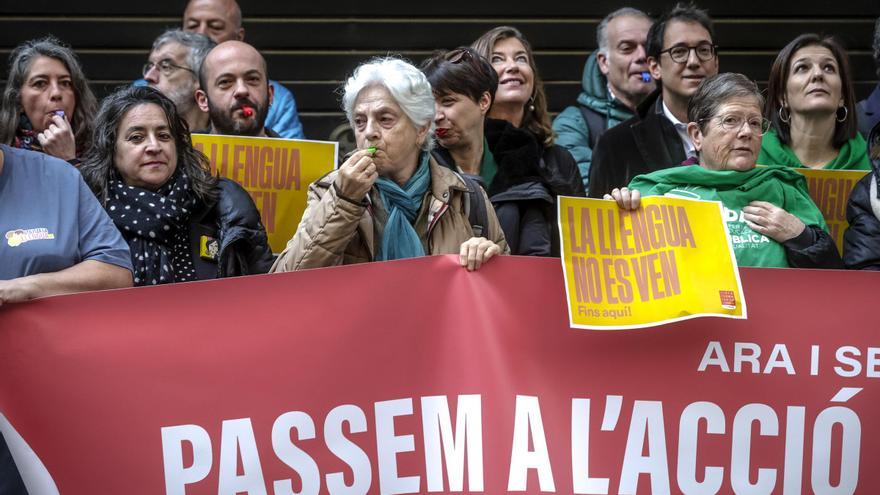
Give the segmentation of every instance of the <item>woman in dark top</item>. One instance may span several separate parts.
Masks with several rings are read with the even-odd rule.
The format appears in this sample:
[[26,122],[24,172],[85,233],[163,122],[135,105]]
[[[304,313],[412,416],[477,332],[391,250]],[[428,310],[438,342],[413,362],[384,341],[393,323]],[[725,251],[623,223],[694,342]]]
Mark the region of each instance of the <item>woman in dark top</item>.
[[110,96],[104,101],[96,119],[95,143],[81,166],[81,173],[131,247],[135,286],[161,284],[269,272],[273,258],[259,214],[248,194],[235,182],[210,176],[207,157],[192,147],[187,124],[177,112],[174,103],[157,90],[147,87],[128,87]]
[[556,195],[584,196],[584,192],[575,163],[567,151],[552,145],[547,147],[529,129],[517,127],[508,120],[488,118],[494,104],[498,87],[498,75],[489,62],[472,48],[462,47],[450,52],[438,54],[423,63],[422,68],[431,83],[436,101],[435,134],[439,145],[433,152],[438,161],[462,173],[476,177],[488,192],[513,254],[526,255],[559,256],[558,232],[556,226]]

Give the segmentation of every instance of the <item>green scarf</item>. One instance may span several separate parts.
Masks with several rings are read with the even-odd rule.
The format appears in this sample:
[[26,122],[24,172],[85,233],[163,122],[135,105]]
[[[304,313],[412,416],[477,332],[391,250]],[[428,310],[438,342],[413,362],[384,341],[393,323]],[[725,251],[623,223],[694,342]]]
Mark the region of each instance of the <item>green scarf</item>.
[[722,202],[725,223],[731,238],[735,256],[739,266],[772,267],[789,267],[783,246],[775,241],[750,229],[742,218],[742,208],[754,200],[766,201],[784,209],[807,224],[827,229],[824,219],[809,195],[805,178],[800,174],[784,167],[774,166],[756,168],[745,172],[708,170],[696,165],[665,169],[635,177],[629,186],[647,196],[664,195]]
[[[845,143],[841,148],[836,158],[821,168],[825,169],[871,170],[871,165],[868,155],[867,144],[865,140],[859,133],[854,138]],[[772,129],[763,136],[761,148],[757,163],[763,165],[779,165],[796,168],[805,168],[799,159],[789,147],[781,142],[777,133]]]

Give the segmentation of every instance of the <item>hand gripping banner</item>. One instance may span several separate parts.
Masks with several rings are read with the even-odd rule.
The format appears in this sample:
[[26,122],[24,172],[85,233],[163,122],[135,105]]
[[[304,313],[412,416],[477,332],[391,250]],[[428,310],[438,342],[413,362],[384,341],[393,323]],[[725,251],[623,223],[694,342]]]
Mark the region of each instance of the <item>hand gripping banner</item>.
[[109,493],[146,494],[536,493],[587,494],[679,493],[868,494],[880,487],[880,391],[880,339],[875,327],[878,274],[840,271],[740,269],[749,309],[749,320],[709,318],[680,321],[664,328],[598,332],[569,328],[562,274],[557,259],[499,257],[472,274],[460,268],[454,255],[272,275],[55,297],[0,308],[0,424],[32,495]]

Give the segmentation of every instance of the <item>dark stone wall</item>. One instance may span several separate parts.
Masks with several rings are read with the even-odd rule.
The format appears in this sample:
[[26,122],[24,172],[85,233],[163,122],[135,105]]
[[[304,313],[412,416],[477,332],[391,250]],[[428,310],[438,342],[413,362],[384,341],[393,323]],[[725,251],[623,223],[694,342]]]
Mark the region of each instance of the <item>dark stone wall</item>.
[[[545,81],[551,110],[557,112],[573,101],[579,92],[583,63],[595,46],[595,27],[604,14],[626,4],[605,0],[586,2],[551,0],[540,2],[483,1],[409,2],[394,0],[380,3],[346,0],[332,2],[302,1],[285,2],[241,0],[247,41],[259,48],[269,61],[270,75],[294,91],[308,138],[325,139],[343,119],[336,90],[355,65],[375,55],[400,54],[418,63],[436,49],[468,44],[493,25],[510,24],[519,27],[534,46],[540,74]],[[5,59],[12,48],[23,40],[51,33],[72,45],[78,52],[99,96],[138,77],[153,39],[167,27],[178,26],[185,0],[122,1],[118,0],[87,0],[81,1],[33,0],[25,2],[5,2],[0,11],[0,58]],[[880,4],[874,0],[852,0],[831,3],[812,0],[755,2],[711,0],[699,2],[714,17],[722,71],[742,72],[763,84],[778,50],[797,35],[808,31],[837,35],[848,48],[859,98],[868,95],[876,80],[871,47],[874,20],[880,15]],[[656,14],[671,5],[636,0],[627,4]],[[0,76],[5,77],[5,62]]]

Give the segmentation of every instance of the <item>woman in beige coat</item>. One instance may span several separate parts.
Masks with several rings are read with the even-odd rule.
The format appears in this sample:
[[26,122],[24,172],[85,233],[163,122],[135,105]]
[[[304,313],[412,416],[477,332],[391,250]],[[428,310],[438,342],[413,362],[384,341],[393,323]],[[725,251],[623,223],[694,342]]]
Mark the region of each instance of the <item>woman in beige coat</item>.
[[[469,195],[469,186],[459,175],[435,162],[429,153],[433,144],[434,96],[425,75],[408,63],[396,58],[384,58],[361,64],[344,87],[343,106],[355,134],[358,148],[339,168],[310,185],[307,208],[295,234],[272,268],[274,272],[439,254],[459,254],[461,266],[474,271],[495,255],[509,252],[504,236],[490,203],[482,191],[475,195]],[[470,214],[472,196],[486,208],[485,223],[481,230],[485,237],[475,236]]]

